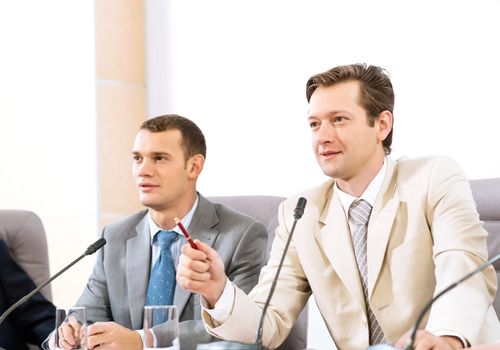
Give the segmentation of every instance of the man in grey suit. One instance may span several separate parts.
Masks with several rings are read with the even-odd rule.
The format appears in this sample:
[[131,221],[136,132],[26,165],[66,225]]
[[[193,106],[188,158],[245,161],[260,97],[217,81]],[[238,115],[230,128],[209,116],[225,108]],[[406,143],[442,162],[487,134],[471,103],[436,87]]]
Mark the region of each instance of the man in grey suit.
[[[264,225],[251,218],[209,201],[196,191],[196,183],[204,165],[206,154],[205,140],[201,131],[191,120],[175,115],[168,115],[150,119],[143,123],[134,143],[133,156],[133,171],[138,188],[140,201],[147,209],[103,229],[103,236],[108,242],[98,255],[96,264],[86,287],[77,304],[86,308],[89,323],[87,345],[89,349],[97,347],[101,350],[112,349],[143,349],[142,336],[143,308],[150,298],[150,271],[155,270],[155,265],[161,254],[156,237],[160,230],[177,231],[170,251],[172,269],[177,265],[181,246],[187,242],[173,219],[178,217],[194,239],[209,245],[218,252],[222,259],[225,271],[234,284],[247,292],[257,283],[259,273],[266,260],[267,231]],[[195,348],[197,343],[209,342],[212,338],[202,325],[199,296],[177,286],[174,274],[169,282],[173,292],[173,303],[179,309],[180,327],[180,343],[183,350]],[[66,329],[63,338],[63,348],[70,348],[72,340],[71,329]],[[159,291],[166,293],[170,287]],[[161,272],[163,278],[168,274]]]

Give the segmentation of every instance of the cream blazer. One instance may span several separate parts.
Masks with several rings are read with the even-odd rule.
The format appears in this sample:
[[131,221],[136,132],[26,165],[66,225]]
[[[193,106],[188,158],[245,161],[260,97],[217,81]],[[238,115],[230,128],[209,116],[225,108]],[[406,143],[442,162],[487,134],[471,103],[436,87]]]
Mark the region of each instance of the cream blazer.
[[[451,158],[432,158],[388,160],[386,175],[374,205],[368,227],[367,249],[368,269],[368,288],[370,304],[385,334],[391,342],[395,342],[414,325],[420,311],[433,296],[487,260],[486,233],[479,218],[467,179],[457,164]],[[284,341],[297,317],[312,293],[332,338],[339,349],[350,350],[365,350],[369,345],[368,326],[364,300],[346,215],[331,179],[320,186],[296,195],[282,203],[279,213],[279,223],[268,264],[262,269],[258,284],[248,296],[237,288],[231,318],[216,328],[207,313],[202,315],[208,331],[218,337],[246,342],[254,342],[262,306],[266,299],[293,222],[293,211],[300,196],[306,197],[308,201],[303,217],[298,222],[266,318],[264,332],[264,344],[273,349]],[[422,324],[427,330],[458,332],[473,344],[490,342],[500,335],[500,324],[491,304],[498,286],[492,266],[462,284],[438,300]]]

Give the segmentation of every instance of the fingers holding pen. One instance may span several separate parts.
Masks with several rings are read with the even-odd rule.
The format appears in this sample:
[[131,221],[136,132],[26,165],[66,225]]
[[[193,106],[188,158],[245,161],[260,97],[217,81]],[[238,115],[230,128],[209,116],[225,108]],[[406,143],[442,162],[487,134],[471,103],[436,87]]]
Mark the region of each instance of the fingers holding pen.
[[214,305],[222,293],[225,287],[227,279],[224,271],[225,267],[220,257],[216,251],[208,245],[198,240],[194,240],[198,249],[193,248],[187,244],[182,247],[182,254],[179,259],[179,264],[177,270],[177,281],[179,286],[192,292],[198,293],[206,300],[208,305]]
[[210,265],[207,259],[207,254],[200,250],[194,249],[188,245],[184,245],[182,248],[182,253],[179,258],[179,263],[177,269],[177,281],[182,287],[191,291],[196,292],[201,288],[206,281],[210,280],[211,276],[209,271]]

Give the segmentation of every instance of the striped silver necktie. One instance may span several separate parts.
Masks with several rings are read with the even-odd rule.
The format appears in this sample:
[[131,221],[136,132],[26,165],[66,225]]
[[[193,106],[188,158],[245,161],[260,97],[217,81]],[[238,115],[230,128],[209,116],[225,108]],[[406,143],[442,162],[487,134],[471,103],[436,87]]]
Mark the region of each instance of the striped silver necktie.
[[369,330],[369,345],[375,344],[387,343],[387,340],[384,335],[383,331],[374,314],[369,303],[368,293],[367,268],[367,228],[372,208],[368,202],[362,199],[353,202],[349,209],[349,223],[353,230],[352,235],[353,245],[358,268],[366,306]]

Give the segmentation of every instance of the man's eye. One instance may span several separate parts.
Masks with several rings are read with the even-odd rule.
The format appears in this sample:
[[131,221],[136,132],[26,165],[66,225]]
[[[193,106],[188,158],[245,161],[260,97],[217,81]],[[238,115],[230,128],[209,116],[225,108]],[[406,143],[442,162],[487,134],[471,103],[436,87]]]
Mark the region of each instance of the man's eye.
[[315,121],[311,122],[309,124],[311,128],[315,128],[319,126],[319,123]]
[[135,155],[134,154],[133,159],[135,162],[140,162],[142,159],[143,158],[137,155]]
[[346,118],[342,116],[337,116],[333,118],[333,122],[336,123],[338,123],[344,121]]
[[167,159],[163,156],[155,156],[154,160],[155,158],[155,161],[159,162],[164,161]]

